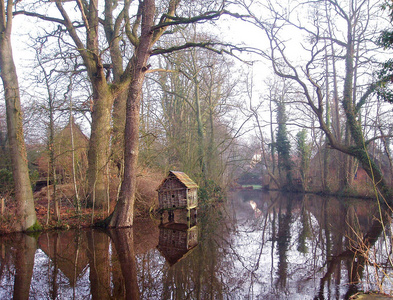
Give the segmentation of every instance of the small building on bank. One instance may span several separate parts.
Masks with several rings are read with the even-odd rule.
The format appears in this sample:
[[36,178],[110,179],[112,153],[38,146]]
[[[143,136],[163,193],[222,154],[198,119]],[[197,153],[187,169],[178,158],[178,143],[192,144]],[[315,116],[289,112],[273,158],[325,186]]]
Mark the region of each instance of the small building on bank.
[[158,194],[159,209],[158,210],[161,215],[161,221],[164,211],[168,212],[168,221],[174,221],[174,210],[180,209],[187,210],[187,222],[190,223],[191,217],[191,210],[194,210],[196,219],[196,211],[198,204],[198,197],[197,195],[198,185],[183,172],[177,171],[169,171],[168,176],[164,179],[160,185],[157,190]]
[[157,189],[158,195],[159,209],[162,210],[187,209],[188,210],[198,207],[198,200],[197,193],[198,185],[183,172],[175,171],[169,171],[168,175],[163,181]]

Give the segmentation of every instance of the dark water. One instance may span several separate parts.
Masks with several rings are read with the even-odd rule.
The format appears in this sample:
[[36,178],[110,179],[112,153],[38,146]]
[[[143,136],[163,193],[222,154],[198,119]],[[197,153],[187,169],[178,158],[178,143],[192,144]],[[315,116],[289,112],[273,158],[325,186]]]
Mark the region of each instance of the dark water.
[[[204,213],[199,212],[197,225],[189,227],[184,224],[159,226],[159,221],[151,220],[137,223],[134,228],[108,231],[88,230],[42,233],[38,238],[20,234],[0,237],[0,299],[218,299],[344,299],[359,289],[383,290],[389,293],[392,287],[390,275],[392,271],[389,256],[392,252],[390,220],[381,232],[381,223],[375,221],[373,214],[378,216],[378,209],[374,203],[363,200],[353,200],[249,191],[243,191],[233,195],[222,207],[212,206]],[[367,254],[367,260],[361,255],[356,256],[345,250],[352,245]],[[176,215],[176,223],[184,221],[184,215]],[[369,241],[370,247],[365,249],[362,240]]]

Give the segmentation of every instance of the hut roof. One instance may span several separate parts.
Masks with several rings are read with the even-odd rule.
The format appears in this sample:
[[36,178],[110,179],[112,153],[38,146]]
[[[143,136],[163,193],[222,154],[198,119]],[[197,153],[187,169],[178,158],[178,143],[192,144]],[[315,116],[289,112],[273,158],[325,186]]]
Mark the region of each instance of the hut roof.
[[190,255],[192,251],[197,245],[193,246],[192,248],[186,249],[177,249],[172,247],[166,246],[162,246],[158,245],[157,248],[161,254],[169,264],[171,266],[172,266],[189,255]]
[[68,138],[68,137],[71,133],[70,129],[72,125],[72,127],[75,140],[76,139],[80,139],[87,143],[89,142],[89,138],[83,133],[79,125],[75,123],[75,120],[73,116],[71,116],[68,124],[62,129],[58,135],[59,136],[64,138],[64,137]]
[[198,188],[198,186],[188,175],[183,172],[177,171],[169,171],[169,172],[168,176],[164,179],[160,185],[157,190],[161,189],[167,178],[172,175],[173,176],[175,176],[185,187],[190,189],[193,188]]

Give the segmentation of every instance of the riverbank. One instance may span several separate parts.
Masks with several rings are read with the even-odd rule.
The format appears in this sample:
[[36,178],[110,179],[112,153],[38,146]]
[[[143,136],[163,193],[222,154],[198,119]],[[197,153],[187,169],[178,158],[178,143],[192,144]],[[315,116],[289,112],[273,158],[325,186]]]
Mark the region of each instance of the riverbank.
[[350,189],[342,191],[330,191],[308,190],[283,190],[272,188],[265,186],[254,184],[245,184],[241,185],[235,185],[231,187],[231,191],[252,190],[257,190],[267,192],[295,193],[296,194],[308,194],[321,196],[325,197],[326,196],[342,198],[353,198],[369,200],[376,200],[377,198],[375,194],[375,191],[370,189],[366,192],[359,193],[358,191],[354,190],[350,190]]
[[[53,187],[51,186],[42,188],[41,190],[34,193],[35,205],[35,209],[38,221],[42,227],[43,231],[58,229],[83,228],[93,227],[95,223],[106,218],[114,210],[116,195],[116,181],[111,188],[113,192],[110,196],[112,200],[109,207],[102,209],[88,207],[82,202],[82,206],[80,212],[78,212],[74,203],[75,195],[74,189],[72,184],[64,184],[56,186],[57,199],[59,199],[60,218],[56,221],[53,205]],[[139,176],[137,181],[138,189],[135,202],[134,217],[143,219],[149,217],[150,208],[157,204],[157,194],[155,190],[159,184],[162,176],[159,174],[152,173]],[[17,209],[12,197],[6,200],[4,212],[0,216],[0,234],[14,233],[17,222]]]
[[[73,187],[69,185],[57,185],[57,193],[61,195],[60,212],[60,220],[54,219],[54,210],[52,205],[48,215],[48,193],[51,189],[46,187],[35,193],[35,208],[38,221],[42,227],[43,231],[63,229],[80,228],[87,228],[92,227],[99,221],[105,219],[114,208],[115,203],[113,200],[110,207],[105,209],[93,209],[82,205],[81,211],[78,213],[73,202],[75,196],[73,193]],[[150,210],[157,206],[157,197],[155,187],[159,185],[160,177],[156,173],[154,177],[145,175],[138,178],[139,192],[137,196],[135,207],[135,219],[145,219],[150,217]],[[0,234],[4,234],[14,232],[16,222],[17,214],[16,208],[12,201],[8,201],[6,210],[0,217]],[[349,198],[362,199],[376,199],[371,196],[358,195],[355,193],[344,192],[338,193],[333,193],[309,191],[285,191],[288,193],[309,194],[327,197]],[[268,188],[258,185],[238,185],[231,188],[232,191],[247,190],[260,190],[266,192],[286,192]],[[54,199],[51,195],[49,199]],[[115,198],[114,194],[111,198]]]

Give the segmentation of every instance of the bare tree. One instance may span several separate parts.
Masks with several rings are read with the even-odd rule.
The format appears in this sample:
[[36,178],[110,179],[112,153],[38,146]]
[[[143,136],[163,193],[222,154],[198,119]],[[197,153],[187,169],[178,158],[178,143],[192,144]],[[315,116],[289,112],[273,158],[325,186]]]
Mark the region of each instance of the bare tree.
[[[157,136],[163,136],[162,140],[156,142],[161,144],[157,158],[161,155],[166,159],[160,166],[184,170],[197,182],[199,186],[205,188],[209,184],[215,183],[219,185],[223,182],[223,176],[226,171],[226,156],[229,152],[228,147],[234,139],[232,133],[236,134],[232,123],[228,122],[236,104],[235,100],[239,93],[237,89],[239,85],[233,75],[237,70],[228,59],[211,51],[199,49],[191,49],[187,51],[174,53],[159,61],[164,72],[149,74],[147,84],[157,96],[157,100],[145,102],[144,114],[160,125],[153,133]],[[191,32],[179,34],[179,40],[198,42],[205,42],[211,39],[211,35],[198,31],[194,26]],[[149,131],[144,128],[143,135],[150,137]]]
[[11,35],[13,14],[12,16],[13,1],[9,0],[6,2],[3,0],[0,3],[0,73],[3,83],[6,103],[7,125],[7,132],[10,149],[13,175],[15,187],[15,199],[17,204],[18,222],[15,230],[35,230],[39,228],[36,215],[32,190],[30,182],[24,138],[23,129],[18,79],[12,54]]
[[[317,118],[321,129],[326,134],[330,147],[357,159],[361,164],[378,189],[380,193],[388,203],[392,203],[392,192],[381,171],[369,153],[367,146],[379,137],[365,138],[361,122],[361,110],[381,82],[364,84],[366,79],[361,83],[362,75],[368,75],[365,73],[361,74],[361,67],[368,66],[372,63],[370,49],[370,38],[375,35],[375,28],[372,26],[377,18],[378,7],[369,1],[351,1],[347,4],[339,3],[334,0],[323,1],[328,5],[328,11],[332,13],[327,20],[329,22],[335,19],[335,27],[340,22],[340,28],[334,30],[336,35],[332,37],[323,30],[324,25],[321,21],[322,16],[318,14],[314,15],[310,24],[299,22],[291,16],[296,13],[296,9],[303,9],[308,8],[317,11],[320,3],[315,1],[314,6],[306,6],[307,3],[291,2],[290,9],[282,9],[270,2],[267,8],[272,13],[270,21],[262,22],[251,6],[245,7],[254,19],[254,24],[264,31],[269,41],[269,50],[260,52],[265,58],[269,59],[276,74],[281,77],[286,78],[296,83],[298,87],[297,93],[301,94],[305,103],[313,112]],[[343,73],[337,78],[342,78],[341,103],[348,131],[347,139],[342,141],[327,123],[324,115],[325,103],[324,85],[325,81],[321,71],[323,67],[325,50],[327,49],[325,41],[335,47],[336,51],[334,58],[341,61]],[[302,62],[295,62],[288,54],[287,43],[281,35],[286,26],[290,26],[306,35],[308,41],[302,44],[308,59]]]
[[56,220],[60,220],[60,209],[59,204],[56,193],[57,182],[56,171],[56,156],[54,144],[55,136],[55,101],[54,96],[51,90],[50,81],[50,74],[47,74],[46,70],[39,56],[37,56],[38,63],[44,76],[44,80],[48,96],[46,105],[47,109],[47,114],[49,118],[48,127],[48,138],[47,147],[49,156],[48,173],[48,191],[47,195],[48,200],[47,211],[47,218],[46,223],[48,224],[50,216],[50,202],[49,179],[50,177],[52,182],[53,188],[53,200],[54,212]]
[[[90,197],[94,198],[96,207],[104,207],[106,199],[106,180],[105,172],[110,161],[111,118],[113,121],[115,134],[112,145],[122,145],[122,137],[126,121],[126,100],[135,97],[127,94],[134,89],[130,86],[145,77],[136,78],[132,76],[139,76],[134,69],[137,63],[140,44],[142,40],[140,35],[141,21],[148,6],[160,7],[160,11],[166,11],[160,17],[154,14],[151,26],[152,35],[150,44],[147,48],[147,56],[171,52],[192,47],[214,48],[214,43],[186,43],[182,45],[174,45],[168,49],[158,48],[153,50],[152,46],[159,41],[162,35],[172,33],[166,31],[169,27],[174,28],[182,24],[190,24],[205,20],[214,20],[224,13],[224,5],[215,1],[209,1],[208,5],[203,6],[198,2],[192,5],[194,16],[189,16],[187,9],[179,10],[179,15],[183,14],[185,17],[175,16],[175,11],[181,6],[180,1],[172,0],[168,2],[151,3],[145,4],[142,0],[137,4],[129,0],[125,1],[121,7],[112,1],[106,0],[103,7],[98,0],[92,0],[88,2],[78,1],[76,7],[58,0],[44,5],[56,7],[62,17],[56,18],[41,12],[39,7],[18,11],[17,13],[39,18],[52,23],[53,36],[59,38],[60,43],[66,45],[73,44],[75,51],[81,58],[86,69],[93,93],[92,100],[92,125],[90,138],[88,179],[90,190]],[[113,158],[121,163],[122,157],[122,151],[115,150]],[[102,31],[100,29],[101,23],[104,29],[105,37],[99,38]],[[146,65],[143,71],[143,75],[150,67]],[[225,52],[225,50],[213,49],[218,52]],[[73,13],[74,8],[78,10],[78,14]],[[199,16],[196,11],[203,10]],[[130,15],[133,10],[135,15]],[[101,13],[104,17],[100,18]]]

